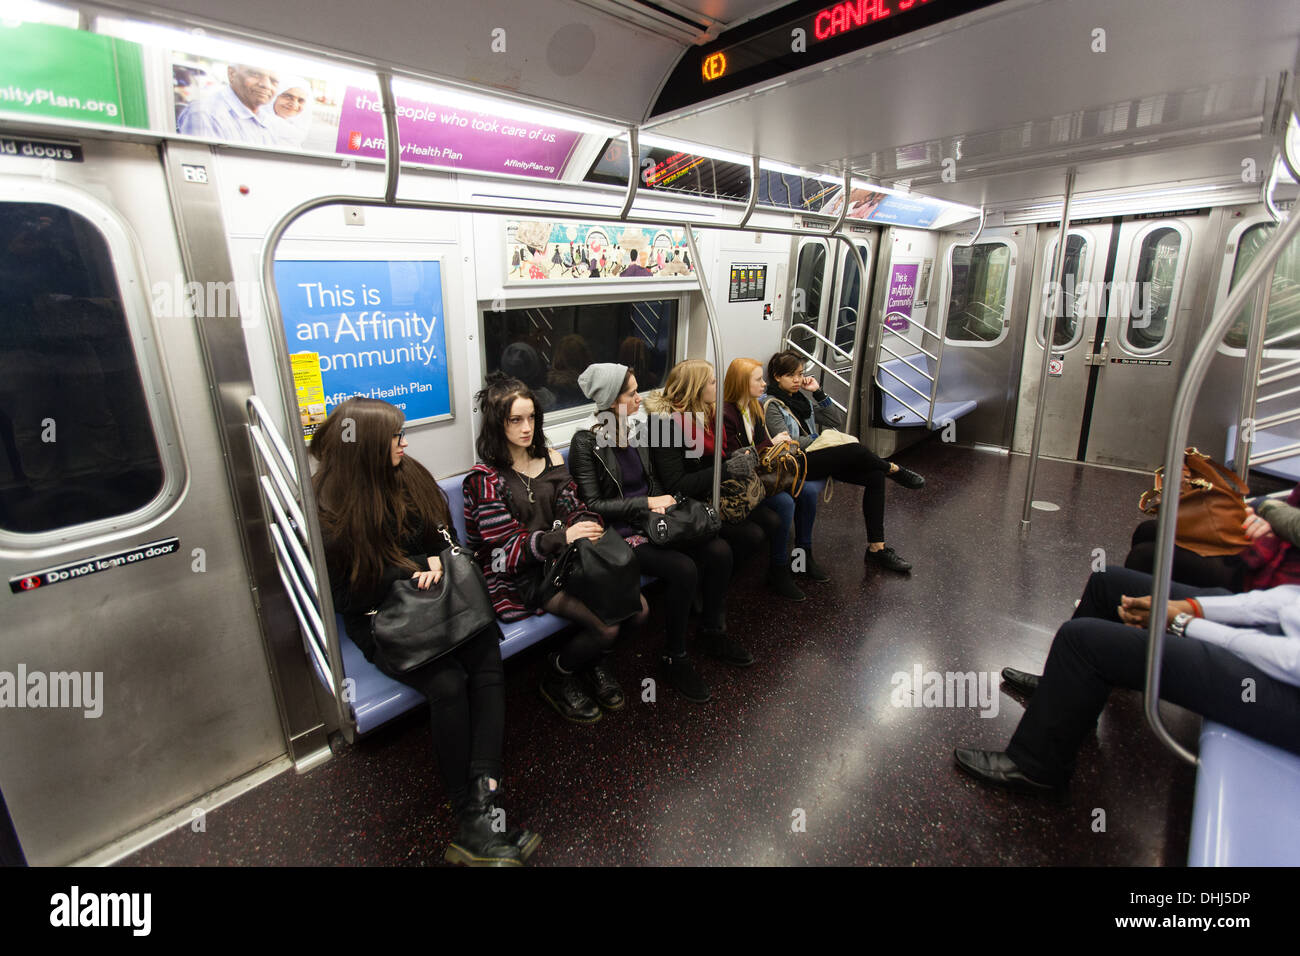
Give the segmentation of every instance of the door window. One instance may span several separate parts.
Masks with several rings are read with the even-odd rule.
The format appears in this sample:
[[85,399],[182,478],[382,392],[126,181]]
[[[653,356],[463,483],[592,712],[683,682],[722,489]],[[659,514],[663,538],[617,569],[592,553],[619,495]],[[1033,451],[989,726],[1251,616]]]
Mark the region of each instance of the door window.
[[1132,281],[1127,288],[1111,287],[1111,314],[1120,316],[1123,326],[1121,342],[1127,350],[1139,354],[1159,352],[1170,341],[1175,314],[1175,305],[1184,247],[1183,237],[1177,229],[1163,225],[1149,231],[1142,237]]
[[[1277,260],[1273,274],[1265,339],[1272,339],[1285,333],[1300,330],[1300,237],[1296,237]],[[1248,228],[1240,237],[1229,289],[1233,288],[1271,237],[1275,226],[1271,223],[1261,223]],[[1248,304],[1238,314],[1224,337],[1224,345],[1242,350],[1247,347],[1253,304]],[[1300,336],[1295,336],[1280,345],[1289,349],[1300,347]]]
[[[1086,283],[1088,274],[1089,244],[1085,236],[1080,234],[1069,234],[1067,241],[1060,300],[1063,304],[1063,314],[1055,327],[1053,342],[1056,349],[1066,350],[1077,344],[1084,332],[1088,295]],[[1057,300],[1052,284],[1055,280],[1053,273],[1059,240],[1052,242],[1046,257],[1042,302],[1042,319],[1038,331],[1038,341],[1041,347],[1054,316]]]
[[[796,272],[796,280],[792,301],[792,324],[805,324],[817,330],[821,310],[822,294],[827,253],[825,246],[819,240],[802,245],[799,251]],[[798,345],[807,351],[815,352],[816,339],[802,330],[795,330],[791,336]]]
[[[852,354],[856,333],[858,316],[857,312],[861,287],[861,280],[856,254],[847,250],[844,255],[843,274],[837,318],[833,338],[836,346]],[[870,270],[870,248],[865,245],[857,246]],[[827,359],[830,364],[835,364],[839,356],[828,355]]]
[[107,239],[89,219],[59,204],[36,202],[0,202],[0,533],[37,534],[135,512],[154,500],[163,489],[164,471],[123,300]]
[[1011,248],[1006,242],[990,241],[967,247],[953,247],[949,258],[948,281],[950,289],[946,324],[947,342],[993,344],[1004,338],[1010,276]]

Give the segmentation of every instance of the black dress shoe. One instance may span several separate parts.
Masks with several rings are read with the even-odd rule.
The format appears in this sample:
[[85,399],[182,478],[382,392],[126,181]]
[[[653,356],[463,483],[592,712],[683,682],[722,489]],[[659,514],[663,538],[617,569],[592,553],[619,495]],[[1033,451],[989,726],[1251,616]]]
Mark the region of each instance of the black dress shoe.
[[864,561],[868,563],[875,563],[889,570],[901,573],[909,573],[913,566],[899,556],[892,547],[887,546],[882,549],[873,551],[869,549],[865,552]]
[[925,481],[924,477],[915,472],[901,466],[899,466],[897,470],[887,475],[888,478],[910,489],[919,489],[925,486]]
[[1041,677],[1006,666],[1001,672],[1002,679],[1013,689],[1024,695],[1032,695],[1037,689]]
[[954,750],[957,767],[984,784],[1020,792],[1059,797],[1064,793],[1064,787],[1035,781],[1025,775],[1005,752],[999,752],[964,749]]
[[612,711],[621,710],[625,704],[625,698],[621,688],[609,667],[607,661],[602,659],[588,669],[585,675],[593,696],[602,708]]

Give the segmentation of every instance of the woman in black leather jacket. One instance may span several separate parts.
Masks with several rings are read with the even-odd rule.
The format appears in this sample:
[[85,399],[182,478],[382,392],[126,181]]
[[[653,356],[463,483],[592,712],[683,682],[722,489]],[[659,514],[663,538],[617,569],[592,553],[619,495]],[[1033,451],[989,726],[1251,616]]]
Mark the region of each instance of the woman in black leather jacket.
[[571,440],[569,466],[585,504],[623,534],[636,554],[642,573],[662,579],[666,588],[666,642],[661,665],[664,678],[690,700],[702,703],[711,698],[710,690],[691,665],[686,644],[688,618],[698,585],[702,584],[704,607],[697,645],[703,653],[736,666],[747,666],[754,661],[748,651],[725,634],[725,595],[734,562],[730,546],[719,536],[679,548],[661,547],[650,542],[642,532],[653,512],[661,514],[676,505],[676,499],[665,493],[651,465],[645,430],[629,420],[641,407],[635,376],[626,366],[603,362],[587,367],[578,381],[584,392],[602,410],[594,427],[577,432]]

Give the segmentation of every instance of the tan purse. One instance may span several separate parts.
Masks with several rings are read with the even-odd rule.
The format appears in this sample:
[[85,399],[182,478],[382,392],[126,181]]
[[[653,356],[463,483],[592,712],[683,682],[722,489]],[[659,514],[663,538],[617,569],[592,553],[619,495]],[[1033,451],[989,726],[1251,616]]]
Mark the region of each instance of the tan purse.
[[821,431],[814,440],[805,450],[811,452],[826,448],[859,442],[858,438],[833,428],[828,428]]
[[[1206,557],[1236,554],[1250,547],[1252,543],[1243,530],[1246,513],[1245,495],[1250,491],[1234,473],[1193,447],[1188,447],[1185,452],[1178,506],[1176,545]],[[1164,483],[1163,466],[1154,472],[1154,488],[1143,493],[1139,502],[1139,509],[1148,514],[1158,514]]]
[[787,491],[793,497],[797,497],[801,491],[807,474],[807,457],[795,441],[783,442],[768,447],[760,456],[758,470],[766,495],[771,496]]

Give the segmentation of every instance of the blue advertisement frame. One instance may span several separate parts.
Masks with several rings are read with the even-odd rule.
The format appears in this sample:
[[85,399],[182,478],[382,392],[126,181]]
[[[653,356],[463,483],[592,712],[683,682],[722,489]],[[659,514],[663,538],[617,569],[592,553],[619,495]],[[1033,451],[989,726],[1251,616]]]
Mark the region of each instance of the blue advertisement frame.
[[[346,258],[281,255],[274,264],[280,308],[289,354],[316,353],[334,365],[349,355],[353,360],[321,371],[327,411],[352,394],[388,400],[403,410],[408,426],[455,420],[454,390],[446,327],[446,275],[443,255],[353,256]],[[380,362],[361,365],[360,357],[378,354]],[[350,342],[339,348],[345,333]],[[349,346],[360,351],[345,352]]]

